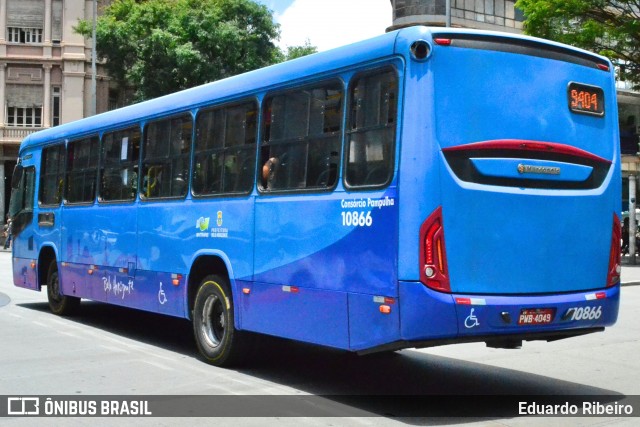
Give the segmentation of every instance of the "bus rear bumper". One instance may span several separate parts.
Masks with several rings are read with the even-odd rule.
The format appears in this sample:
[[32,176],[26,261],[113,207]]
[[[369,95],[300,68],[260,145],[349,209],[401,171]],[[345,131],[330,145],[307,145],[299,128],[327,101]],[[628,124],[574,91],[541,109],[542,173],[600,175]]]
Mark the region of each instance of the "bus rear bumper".
[[375,348],[359,351],[365,353],[393,349],[431,346],[467,342],[485,342],[491,347],[518,348],[523,340],[555,340],[600,331],[616,322],[619,308],[620,284],[610,288],[554,295],[503,296],[481,295],[447,294],[434,291],[418,282],[399,282],[400,329],[400,340]]

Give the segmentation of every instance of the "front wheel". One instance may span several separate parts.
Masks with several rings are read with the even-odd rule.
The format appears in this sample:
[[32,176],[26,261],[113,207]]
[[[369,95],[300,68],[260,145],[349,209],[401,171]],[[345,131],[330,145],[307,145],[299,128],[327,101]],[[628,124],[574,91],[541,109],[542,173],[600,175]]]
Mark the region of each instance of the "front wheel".
[[200,352],[207,362],[217,366],[227,366],[241,362],[246,355],[248,337],[241,331],[236,330],[234,326],[234,311],[232,295],[227,281],[217,275],[211,275],[204,278],[198,290],[195,300],[193,314],[193,323],[195,339]]
[[80,304],[80,298],[69,296],[65,296],[61,294],[59,277],[57,265],[55,261],[52,261],[49,267],[47,278],[47,293],[50,310],[55,314],[63,316],[67,315],[71,315],[77,312]]

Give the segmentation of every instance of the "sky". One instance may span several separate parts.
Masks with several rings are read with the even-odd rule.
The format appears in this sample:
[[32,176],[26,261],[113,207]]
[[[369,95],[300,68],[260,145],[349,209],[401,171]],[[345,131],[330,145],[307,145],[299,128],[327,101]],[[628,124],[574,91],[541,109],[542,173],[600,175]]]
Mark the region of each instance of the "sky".
[[281,25],[280,47],[303,45],[307,39],[321,51],[345,45],[385,33],[386,28],[390,26],[392,22],[391,2],[387,0],[255,0],[263,4],[273,11],[275,20]]

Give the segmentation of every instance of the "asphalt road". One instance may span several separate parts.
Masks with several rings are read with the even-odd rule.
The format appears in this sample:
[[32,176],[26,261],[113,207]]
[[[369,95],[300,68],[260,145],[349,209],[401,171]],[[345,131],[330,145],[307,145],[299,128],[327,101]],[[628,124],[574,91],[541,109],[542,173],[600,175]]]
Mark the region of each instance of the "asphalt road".
[[[0,396],[47,395],[257,395],[331,396],[329,404],[313,400],[310,404],[337,416],[355,412],[363,416],[343,418],[314,418],[292,409],[298,417],[252,418],[241,412],[231,418],[204,419],[200,418],[118,419],[118,424],[147,425],[357,425],[431,425],[474,424],[496,426],[539,425],[542,421],[551,425],[637,425],[637,418],[584,418],[480,417],[398,418],[393,414],[402,411],[391,402],[382,407],[375,403],[348,397],[355,395],[610,395],[624,399],[625,395],[640,395],[640,286],[623,286],[621,311],[618,324],[604,332],[550,343],[526,342],[521,350],[490,349],[481,344],[456,345],[422,350],[406,350],[391,354],[360,357],[344,352],[276,339],[260,339],[258,349],[247,367],[233,370],[216,368],[203,363],[197,356],[190,324],[186,321],[85,301],[80,314],[72,318],[55,317],[48,310],[45,294],[13,287],[11,277],[10,253],[0,252]],[[113,425],[116,419],[102,418],[28,419],[17,417],[0,420],[5,425]]]

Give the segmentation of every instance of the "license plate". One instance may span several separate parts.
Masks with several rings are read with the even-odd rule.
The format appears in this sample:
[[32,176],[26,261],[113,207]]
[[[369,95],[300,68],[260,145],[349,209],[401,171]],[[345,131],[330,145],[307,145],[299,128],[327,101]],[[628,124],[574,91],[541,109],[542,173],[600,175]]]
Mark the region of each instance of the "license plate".
[[555,309],[551,308],[539,308],[537,309],[522,309],[519,316],[518,323],[520,325],[529,325],[548,324],[552,322],[555,316]]

